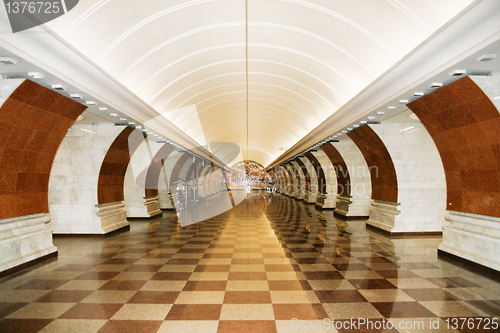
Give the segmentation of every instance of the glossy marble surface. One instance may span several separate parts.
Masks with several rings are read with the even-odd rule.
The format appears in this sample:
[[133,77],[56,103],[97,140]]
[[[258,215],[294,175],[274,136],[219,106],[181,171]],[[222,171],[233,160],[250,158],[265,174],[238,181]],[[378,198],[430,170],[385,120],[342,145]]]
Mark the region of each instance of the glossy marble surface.
[[[269,195],[262,191],[253,191],[241,204],[222,214],[205,221],[183,228],[179,226],[175,214],[164,212],[161,219],[131,222],[131,231],[106,238],[56,238],[53,243],[59,248],[59,257],[0,280],[0,332],[298,332],[294,323],[318,323],[327,317],[343,324],[358,318],[370,319],[374,323],[390,322],[396,328],[384,330],[357,329],[351,330],[317,327],[302,332],[374,332],[469,332],[475,330],[447,328],[446,319],[451,317],[490,318],[500,316],[500,283],[437,258],[436,252],[440,237],[401,238],[393,239],[366,229],[363,221],[348,222],[334,218],[333,212],[316,210],[314,206],[280,195]],[[420,330],[399,329],[398,325],[421,320],[426,326]],[[430,330],[429,322],[438,322],[440,329]]]

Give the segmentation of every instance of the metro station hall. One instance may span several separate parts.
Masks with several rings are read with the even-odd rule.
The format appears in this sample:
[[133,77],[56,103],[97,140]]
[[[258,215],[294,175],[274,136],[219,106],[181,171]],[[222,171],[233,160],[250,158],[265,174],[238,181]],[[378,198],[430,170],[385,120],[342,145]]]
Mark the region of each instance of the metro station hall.
[[5,0],[0,15],[0,333],[76,333],[373,332],[500,332],[500,0],[51,0],[42,2]]

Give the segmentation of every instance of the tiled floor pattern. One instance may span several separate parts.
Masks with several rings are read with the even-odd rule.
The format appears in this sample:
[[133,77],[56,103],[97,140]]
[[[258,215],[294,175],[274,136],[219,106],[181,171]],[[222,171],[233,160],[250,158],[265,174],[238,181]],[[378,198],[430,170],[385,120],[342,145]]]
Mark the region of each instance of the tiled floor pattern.
[[[132,231],[103,239],[71,238],[56,238],[54,242],[59,249],[59,257],[0,280],[0,332],[301,332],[465,332],[474,331],[495,332],[500,330],[469,330],[466,326],[455,330],[447,328],[446,319],[451,317],[490,318],[500,316],[500,283],[436,258],[436,250],[440,238],[392,239],[366,229],[363,221],[346,222],[336,219],[331,211],[316,211],[314,207],[284,196],[274,196],[261,192],[252,192],[244,202],[224,214],[181,229],[174,214],[165,213],[161,220],[132,222]],[[317,325],[325,318],[348,322],[357,318],[369,318],[374,326],[389,320],[396,328],[376,330],[376,326],[347,330]],[[400,329],[397,324],[423,320],[426,326],[422,330]],[[298,330],[293,318],[303,321],[311,329]],[[440,329],[430,330],[429,321],[438,322]]]

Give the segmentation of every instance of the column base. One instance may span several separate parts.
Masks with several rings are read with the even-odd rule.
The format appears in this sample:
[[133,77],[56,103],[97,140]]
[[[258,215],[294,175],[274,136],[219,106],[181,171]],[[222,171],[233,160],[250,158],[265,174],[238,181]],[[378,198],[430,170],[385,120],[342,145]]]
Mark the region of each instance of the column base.
[[384,231],[390,234],[392,234],[395,227],[398,221],[398,216],[401,212],[397,210],[399,203],[386,202],[375,200],[371,202],[369,217],[368,221],[366,223],[371,226]]
[[304,198],[304,202],[308,203],[309,204],[315,204],[317,202],[317,198],[318,194],[316,191],[316,193],[310,192],[312,191],[307,191],[307,192]]
[[155,217],[162,214],[160,207],[160,205],[159,196],[154,196],[150,197],[145,197],[144,200],[145,200],[144,205],[146,206],[149,217]]
[[497,253],[500,253],[500,218],[491,217],[450,211],[444,218],[451,223],[443,228],[443,242],[438,246],[438,250],[488,268],[500,272],[500,258]]
[[37,260],[57,255],[57,249],[52,242],[52,230],[49,224],[50,220],[50,215],[46,213],[34,215],[18,217],[0,220],[0,252],[2,255],[0,258],[0,273],[6,271],[21,269]]
[[96,216],[100,218],[101,224],[102,234],[106,234],[130,225],[130,224],[127,220],[127,216],[124,202],[120,201],[120,202],[109,203],[98,205],[96,205],[97,211]]

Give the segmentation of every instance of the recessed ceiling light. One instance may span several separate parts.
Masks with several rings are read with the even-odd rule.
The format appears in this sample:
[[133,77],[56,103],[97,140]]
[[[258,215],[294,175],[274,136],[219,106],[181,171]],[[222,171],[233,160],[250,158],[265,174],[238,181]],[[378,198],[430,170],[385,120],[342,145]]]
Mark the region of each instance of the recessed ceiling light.
[[28,72],[27,75],[34,79],[40,79],[45,77],[45,75],[39,72]]
[[363,120],[359,122],[361,123],[359,124],[365,124],[368,122],[364,120]]
[[379,111],[375,114],[379,115],[383,115],[386,113],[383,111]]
[[65,89],[64,88],[61,84],[55,84],[51,85],[51,87],[52,89],[61,91]]
[[99,110],[102,111],[108,111],[108,108],[106,107],[100,107]]
[[400,102],[398,103],[402,104],[406,104],[410,101],[407,99],[402,99],[398,101]]
[[443,86],[443,83],[438,82],[434,82],[429,86],[432,88],[438,88]]
[[352,131],[354,129],[352,128],[347,128],[348,131]]
[[377,117],[373,116],[369,116],[368,118],[369,120],[373,120]]
[[424,92],[422,92],[416,91],[418,92],[414,92],[414,96],[419,96],[417,97],[424,96]]
[[81,115],[80,114],[76,120],[76,122],[79,122],[84,120],[86,118]]
[[457,70],[453,70],[450,74],[450,76],[460,76],[466,73],[466,70],[460,69],[455,69]]
[[478,63],[479,62],[482,62],[489,61],[495,58],[496,58],[497,55],[495,54],[484,54],[477,58]]
[[86,104],[89,105],[96,105],[98,104],[94,101],[86,101]]
[[347,133],[347,131],[345,130],[343,131],[341,132],[343,133]]
[[125,118],[120,118],[120,121],[126,121],[129,119]]
[[492,98],[495,100],[500,99],[500,96],[496,96],[498,97]]
[[147,132],[147,129],[143,129],[142,132]]
[[14,65],[18,63],[18,60],[14,58],[10,57],[9,57],[4,56],[0,57],[0,62],[4,64],[5,65]]
[[352,126],[355,128],[357,128],[361,126],[357,124],[356,124]]
[[141,129],[143,127],[139,125],[135,127],[138,129]]
[[332,136],[332,138],[337,138],[336,134],[335,136]]
[[127,124],[131,125],[135,125],[135,122],[130,122]]
[[337,133],[337,136],[341,136],[343,134],[341,133]]
[[397,108],[394,106],[387,106],[386,109],[390,110],[394,110]]
[[71,93],[68,95],[72,98],[77,99],[82,99],[83,97],[81,94]]
[[110,113],[110,116],[112,117],[116,117],[119,115],[116,113]]

